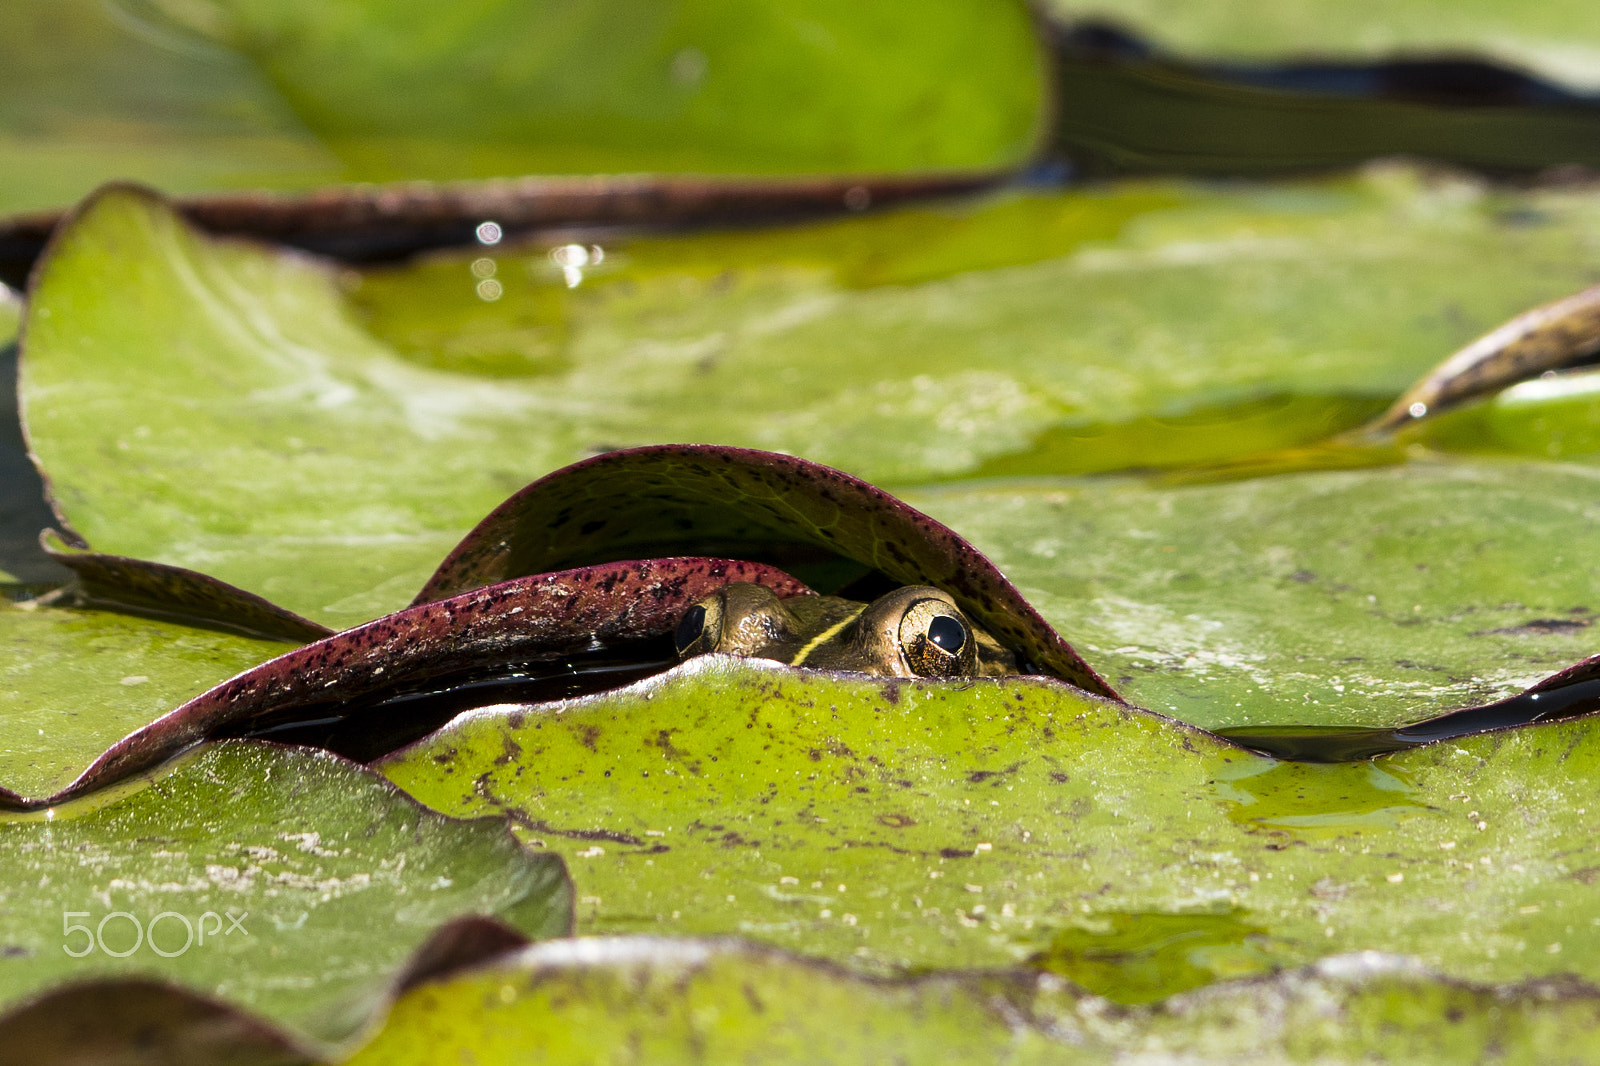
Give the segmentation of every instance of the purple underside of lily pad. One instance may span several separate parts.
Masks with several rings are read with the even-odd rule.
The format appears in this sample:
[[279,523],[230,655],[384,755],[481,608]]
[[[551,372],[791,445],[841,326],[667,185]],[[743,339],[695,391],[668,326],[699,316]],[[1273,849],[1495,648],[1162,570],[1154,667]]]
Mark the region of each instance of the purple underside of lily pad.
[[856,575],[873,571],[901,585],[933,584],[951,594],[969,616],[1032,663],[1034,670],[1115,700],[1121,698],[1032,607],[992,562],[954,531],[863,480],[801,458],[749,449],[710,445],[675,444],[635,448],[600,455],[556,471],[516,493],[481,522],[446,558],[414,602],[425,603],[485,584],[549,570],[626,558],[712,552],[784,566],[809,579],[811,567],[856,563]]
[[39,539],[46,553],[75,573],[78,585],[76,595],[87,605],[127,609],[137,612],[217,625],[243,633],[298,642],[314,641],[331,635],[334,630],[201,572],[162,563],[82,550],[59,539],[49,529]]
[[248,731],[250,724],[268,716],[276,724],[347,707],[485,671],[510,670],[607,646],[622,646],[669,634],[689,605],[734,581],[762,584],[783,597],[808,594],[811,590],[790,575],[767,565],[737,560],[691,557],[617,562],[514,579],[414,607],[305,645],[223,682],[112,745],[66,788],[47,798],[30,798],[0,789],[0,804],[15,809],[34,809],[59,803],[151,768],[198,742]]

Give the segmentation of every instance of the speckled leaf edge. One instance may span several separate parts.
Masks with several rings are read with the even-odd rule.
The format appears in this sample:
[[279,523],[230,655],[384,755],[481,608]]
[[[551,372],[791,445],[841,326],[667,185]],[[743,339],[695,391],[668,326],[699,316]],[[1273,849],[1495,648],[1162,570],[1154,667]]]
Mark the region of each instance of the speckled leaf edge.
[[52,806],[144,771],[259,714],[341,703],[429,678],[457,674],[469,668],[519,664],[572,652],[592,645],[669,634],[690,604],[736,580],[763,584],[783,596],[806,595],[810,590],[787,574],[762,564],[696,557],[623,562],[520,578],[407,609],[298,648],[225,681],[113,744],[64,789],[48,797],[28,797],[0,788],[0,809],[29,810]]
[[1121,698],[1033,608],[995,565],[951,529],[868,483],[837,470],[801,458],[750,449],[711,445],[678,444],[643,447],[600,455],[553,472],[514,494],[480,523],[445,559],[414,602],[423,603],[484,584],[548,570],[627,557],[640,558],[686,550],[726,552],[783,566],[791,556],[820,553],[860,563],[901,584],[932,584],[950,593],[965,612],[1044,673],[1115,701]]

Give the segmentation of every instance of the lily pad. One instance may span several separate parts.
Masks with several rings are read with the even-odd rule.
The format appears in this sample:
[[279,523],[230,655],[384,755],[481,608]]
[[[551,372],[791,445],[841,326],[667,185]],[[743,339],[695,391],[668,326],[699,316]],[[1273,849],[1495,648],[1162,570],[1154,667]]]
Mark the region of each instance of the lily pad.
[[1062,678],[1088,691],[1116,699],[1116,695],[986,559],[952,531],[869,484],[806,460],[770,453],[713,446],[667,445],[608,454],[562,469],[515,494],[481,522],[444,560],[417,597],[419,604],[523,574],[615,556],[671,555],[682,545],[736,549],[742,557],[780,562],[820,555],[825,568],[838,572],[840,562],[887,577],[898,585],[932,584],[950,593],[966,613],[1031,663],[1030,670]]
[[[979,679],[968,685],[871,681],[709,656],[631,688],[550,707],[478,711],[378,765],[389,778],[434,808],[454,814],[509,813],[523,838],[564,855],[573,871],[580,932],[745,936],[873,972],[1020,964],[1059,970],[1097,994],[1136,1003],[1210,982],[1365,949],[1398,952],[1459,979],[1497,983],[1568,972],[1593,982],[1600,974],[1600,909],[1588,884],[1600,862],[1587,766],[1600,758],[1600,721],[1592,717],[1431,745],[1373,762],[1325,766],[1274,762],[1175,721],[1089,697],[1048,679]],[[1205,934],[1188,961],[1152,982],[1150,953],[1129,933],[1169,934],[1176,915]],[[1084,965],[1086,946],[1099,940],[1098,964]]]
[[306,187],[339,179],[343,166],[294,116],[272,85],[245,58],[199,36],[150,18],[148,8],[136,0],[13,0],[0,13],[0,67],[6,71],[6,94],[0,109],[0,151],[8,163],[0,173],[0,214],[71,203],[111,177],[147,181],[173,192],[246,187]]
[[[405,285],[351,305],[329,271],[304,259],[196,237],[151,199],[121,190],[97,199],[62,236],[32,291],[21,380],[30,438],[68,519],[98,550],[203,571],[335,629],[400,608],[458,536],[512,490],[598,446],[709,438],[799,452],[880,481],[967,473],[1006,454],[1027,456],[1037,435],[1243,403],[1235,420],[1258,419],[1261,395],[1390,399],[1445,352],[1523,308],[1580,287],[1589,269],[1581,248],[1595,209],[1587,193],[1487,194],[1468,184],[1426,185],[1393,170],[1353,184],[1307,186],[1293,195],[1168,189],[1046,197],[1024,211],[1003,203],[955,212],[959,241],[938,213],[856,220],[807,237],[685,238],[625,246],[570,290],[550,260],[498,260],[502,298],[486,303],[464,263],[451,327],[471,355],[412,355],[417,330],[395,320],[392,301],[419,297]],[[572,369],[518,380],[461,371],[464,365],[534,365],[543,352]],[[1305,439],[1297,419],[1240,441],[1247,450]],[[1143,464],[1151,453],[1130,434],[1099,468]],[[898,234],[905,252],[883,263],[860,256],[880,232]],[[850,277],[903,282],[845,291],[828,279],[834,263]],[[401,348],[381,344],[352,320],[360,311]],[[1371,411],[1358,403],[1323,425],[1331,432]],[[1016,245],[1020,264],[1003,268],[990,248]],[[1007,472],[1047,472],[1048,452]],[[1031,246],[1005,236],[1032,230],[1054,235]],[[522,303],[554,286],[561,301]],[[731,256],[731,281],[712,267]]]
[[1369,429],[1375,433],[1387,433],[1427,417],[1439,415],[1474,399],[1493,394],[1515,384],[1593,361],[1600,348],[1600,285],[1522,313],[1450,356],[1405,392]]
[[1111,18],[1191,57],[1257,60],[1309,56],[1328,58],[1378,58],[1394,55],[1474,55],[1528,68],[1581,90],[1600,91],[1600,20],[1592,9],[1568,0],[1470,0],[1410,0],[1399,4],[1370,0],[1300,0],[1294,4],[1237,0],[1219,4],[1193,5],[1176,0],[1048,0],[1046,8],[1068,18]]
[[1600,648],[1600,566],[1587,550],[1600,510],[1594,467],[1481,458],[1421,462],[1381,469],[1304,473],[1212,484],[1154,485],[1134,479],[1040,479],[960,485],[909,493],[910,502],[962,530],[1131,702],[1211,728],[1272,724],[1392,726],[1513,694]]
[[[646,669],[660,665],[637,647],[644,639],[669,634],[689,605],[733,580],[760,583],[787,597],[810,591],[786,574],[758,564],[699,558],[654,560],[594,567],[507,582],[397,613],[291,651],[210,688],[175,708],[111,744],[68,784],[57,772],[45,788],[22,794],[15,783],[0,792],[0,801],[21,809],[55,805],[149,769],[203,740],[293,725],[311,718],[350,717],[382,700],[476,680],[485,672],[539,674],[541,665],[559,675],[576,672],[569,661],[611,645],[614,656],[634,655]],[[404,729],[379,707],[364,732]],[[82,759],[83,749],[61,748],[59,741],[48,748],[53,757]],[[62,658],[71,666],[81,662],[82,634]],[[125,623],[148,640],[149,629]],[[18,636],[23,642],[35,634],[22,628]],[[96,615],[102,627],[116,624]],[[103,730],[89,735],[106,740]]]
[[19,795],[48,796],[62,789],[113,742],[228,677],[284,652],[283,643],[109,612],[23,607],[0,603],[0,787],[0,796],[13,801]]
[[249,742],[208,747],[134,792],[0,821],[0,894],[6,902],[0,922],[0,1001],[18,1005],[62,984],[131,976],[163,979],[252,1011],[315,1040],[345,1041],[368,1025],[409,956],[445,921],[466,914],[496,914],[530,936],[562,935],[570,928],[570,886],[559,860],[527,853],[496,822],[460,823],[426,812],[360,767],[330,755]]
[[1600,449],[1600,372],[1587,370],[1564,373],[1515,384],[1482,403],[1455,410],[1401,432],[1400,439],[1450,451],[1510,453],[1593,464]]
[[319,4],[223,0],[187,5],[157,1],[155,6],[250,58],[274,83],[302,121],[364,180],[434,179],[558,172],[718,171],[757,172],[876,171],[1017,165],[1032,151],[1045,109],[1045,61],[1025,4],[954,0],[934,5],[882,4],[866,7],[825,0],[793,6],[689,0],[672,4],[583,2],[556,9],[491,0],[468,10],[363,2],[333,12]]
[[451,1052],[481,1062],[657,1061],[814,1063],[907,1062],[1106,1063],[1124,1061],[1132,1049],[1147,1059],[1197,1063],[1264,1064],[1292,1061],[1536,1061],[1580,1061],[1586,1057],[1600,1013],[1593,986],[1562,982],[1501,987],[1452,982],[1388,955],[1343,956],[1316,967],[1215,987],[1150,1008],[1118,1009],[1052,978],[1012,973],[935,974],[891,981],[865,979],[803,958],[725,941],[677,941],[619,938],[544,944],[443,983],[420,987],[401,1000],[382,1033],[351,1060],[352,1066],[396,1066],[436,1062]]

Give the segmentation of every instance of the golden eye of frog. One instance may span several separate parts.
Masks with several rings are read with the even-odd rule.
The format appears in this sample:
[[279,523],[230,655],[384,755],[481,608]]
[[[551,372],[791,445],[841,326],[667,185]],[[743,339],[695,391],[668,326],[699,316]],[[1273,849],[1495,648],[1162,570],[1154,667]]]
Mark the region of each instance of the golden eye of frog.
[[868,604],[830,596],[799,596],[781,600],[766,587],[745,583],[734,583],[688,608],[675,632],[675,643],[680,659],[713,652],[774,660],[792,665],[886,676],[923,677],[999,676],[1018,673],[1015,657],[986,632],[968,620],[949,595],[934,587],[902,587]]

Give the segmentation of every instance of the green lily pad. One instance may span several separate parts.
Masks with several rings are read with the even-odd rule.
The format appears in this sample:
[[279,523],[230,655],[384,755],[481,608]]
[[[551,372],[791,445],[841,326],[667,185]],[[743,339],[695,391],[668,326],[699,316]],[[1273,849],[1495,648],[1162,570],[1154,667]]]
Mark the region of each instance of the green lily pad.
[[[559,286],[568,315],[563,351],[585,355],[567,372],[514,379],[423,366],[364,332],[331,272],[304,259],[195,236],[148,196],[114,190],[94,201],[62,236],[31,294],[21,377],[30,437],[66,514],[97,548],[203,570],[336,628],[399,609],[464,529],[526,480],[580,453],[584,432],[610,445],[675,436],[754,437],[881,475],[970,471],[986,452],[959,444],[966,434],[1002,450],[1030,421],[1011,401],[980,417],[970,374],[994,375],[1008,396],[1041,396],[1039,427],[1078,425],[1063,397],[1102,413],[1101,425],[1234,396],[1210,441],[1261,415],[1252,394],[1390,396],[1446,352],[1524,307],[1574,288],[1597,203],[1590,193],[1486,194],[1470,185],[1417,183],[1403,171],[1379,171],[1356,183],[1274,193],[1135,192],[1052,199],[971,209],[968,237],[933,239],[915,212],[787,236],[640,241],[609,256],[573,290],[547,258],[527,285]],[[1108,670],[1135,678],[1136,702],[1214,726],[1280,722],[1390,724],[1501,696],[1592,652],[1578,608],[1595,609],[1588,569],[1560,553],[1562,523],[1582,542],[1588,477],[1576,468],[1513,470],[1493,462],[1151,491],[1120,483],[1071,485],[1084,521],[1061,528],[1053,489],[930,492],[915,497],[999,560],[1066,635],[1090,639]],[[1422,539],[1388,541],[1386,582],[1412,596],[1398,611],[1352,548],[1369,538],[1350,513],[1402,524]],[[1071,218],[1004,267],[974,251],[990,217],[1003,233],[1048,217],[1047,202]],[[897,379],[893,356],[843,350],[845,363],[796,376],[840,331],[885,353],[912,352],[923,375]],[[1496,542],[1495,565],[1452,567],[1446,596],[1424,555],[1475,550],[1480,532]],[[776,313],[798,325],[740,331],[748,351],[713,354],[700,341]],[[716,260],[809,265],[805,270],[752,265],[748,282],[697,282]],[[1195,571],[1149,566],[1150,551],[1200,539]],[[883,225],[903,250],[882,263],[849,251]],[[1305,431],[1289,419],[1239,440],[1246,453]],[[814,400],[825,437],[774,433]],[[904,283],[847,288],[820,266],[819,240],[850,279],[899,278]],[[1294,511],[1339,485],[1341,509],[1307,525]],[[1129,450],[1103,453],[1103,467],[1138,463],[1155,434],[1125,435]],[[1282,500],[1278,528],[1245,514],[1254,500]],[[1042,474],[1060,451],[1045,449],[1004,472]],[[1334,584],[1383,593],[1379,619]],[[1234,554],[1229,536],[1277,552],[1251,562]],[[1120,235],[1074,248],[1071,234],[1108,225]],[[1323,563],[1278,566],[1310,542]],[[484,314],[520,298],[508,268],[504,293]],[[1128,576],[1101,596],[1094,583],[1119,570]],[[883,396],[868,418],[849,396]],[[1050,316],[1068,303],[1084,324]],[[948,277],[965,260],[990,269]],[[1293,575],[1338,573],[1323,586]],[[1464,254],[1484,269],[1459,271]]]
[[1508,696],[1600,648],[1600,565],[1582,546],[1592,542],[1600,501],[1594,467],[1484,459],[1412,463],[1384,469],[1304,473],[1247,481],[1163,486],[1129,479],[993,481],[908,493],[909,502],[963,531],[1131,702],[1211,728],[1272,724],[1392,726]]
[[[1487,196],[1467,185],[1428,186],[1391,173],[1288,193],[1146,191],[1049,197],[1068,222],[1051,232],[1046,209],[998,206],[955,212],[968,234],[951,246],[938,213],[857,220],[802,239],[777,230],[739,250],[731,237],[666,239],[620,248],[571,291],[548,258],[500,261],[501,299],[485,303],[465,262],[456,294],[439,282],[441,316],[467,347],[437,360],[386,308],[419,295],[405,286],[349,304],[330,272],[303,259],[195,237],[154,202],[123,191],[102,196],[63,234],[32,292],[21,376],[30,436],[68,516],[97,549],[199,569],[337,629],[400,607],[457,537],[513,489],[595,448],[673,439],[711,439],[801,453],[881,482],[965,474],[1005,455],[1026,455],[1045,434],[1242,403],[1238,419],[1259,421],[1261,395],[1389,399],[1446,352],[1521,309],[1579,287],[1589,271],[1582,241],[1596,224],[1594,198],[1570,193]],[[879,230],[918,234],[901,256],[860,276],[930,280],[842,291],[819,261],[856,262]],[[503,372],[506,359],[556,352],[572,369],[518,380],[461,372],[466,350]],[[982,240],[992,212],[996,237],[1016,231],[1019,217],[1052,236],[1001,268]],[[1297,419],[1241,439],[1244,449],[1305,440]],[[1102,457],[1100,469],[1150,462],[1148,433]],[[565,318],[542,319],[539,287],[559,287]],[[721,276],[708,269],[724,253],[767,262]],[[368,314],[398,352],[357,326],[356,314]],[[1324,426],[1362,421],[1369,408],[1349,406]],[[1050,473],[1047,455],[1006,472]],[[630,275],[628,257],[661,264]],[[1073,249],[1074,232],[1095,234],[1092,244]]]
[[1024,3],[963,0],[930,5],[857,5],[815,0],[803,8],[693,0],[668,5],[590,1],[561,8],[494,1],[465,9],[367,4],[334,12],[313,3],[18,0],[0,14],[0,67],[7,71],[7,96],[0,108],[0,141],[8,165],[0,176],[0,213],[70,203],[109,178],[145,180],[174,193],[250,187],[305,189],[334,182],[478,178],[529,174],[668,171],[769,173],[1007,168],[1024,163],[1045,131],[1047,62]]
[[139,0],[11,0],[0,13],[0,66],[6,73],[4,101],[0,103],[0,152],[8,164],[0,170],[0,214],[51,207],[79,199],[110,178],[145,180],[173,192],[262,186],[302,188],[338,180],[343,166],[294,116],[270,82],[241,55],[155,18]]
[[366,1024],[404,961],[442,922],[466,914],[496,914],[531,936],[563,935],[570,926],[570,885],[558,860],[525,852],[496,822],[458,823],[424,811],[355,764],[322,754],[246,741],[206,748],[135,792],[0,821],[5,907],[0,922],[0,1000],[13,1005],[62,983],[118,976],[161,977],[250,1010],[318,1040],[345,1040]]
[[[1375,762],[1325,766],[1273,762],[1177,722],[1091,698],[1054,682],[1021,678],[950,684],[864,680],[709,656],[630,689],[547,707],[472,713],[378,766],[395,783],[436,809],[455,814],[508,813],[524,839],[564,855],[573,873],[582,933],[736,934],[874,972],[1033,963],[1118,1001],[1141,1002],[1210,982],[1370,949],[1403,954],[1457,978],[1495,983],[1563,973],[1600,978],[1600,908],[1589,886],[1600,860],[1587,766],[1600,758],[1600,724],[1593,718],[1514,730],[1416,749]],[[1161,966],[1150,945],[1184,927],[1201,935],[1181,966]]]
[[351,1060],[352,1066],[397,1066],[438,1062],[451,1053],[478,1062],[664,1061],[798,1063],[922,1062],[1105,1063],[1124,1061],[1132,1051],[1150,1060],[1257,1065],[1293,1061],[1584,1061],[1600,1011],[1593,987],[1564,984],[1488,988],[1445,980],[1390,956],[1345,956],[1318,967],[1220,986],[1147,1009],[1116,1009],[1059,981],[1011,973],[932,975],[892,981],[868,980],[801,958],[724,941],[621,939],[547,944],[404,996],[378,1037]]
[[114,613],[0,605],[0,775],[0,792],[47,797],[64,787],[112,743],[229,676],[288,650],[282,643]]
[[467,10],[367,2],[332,10],[317,4],[223,0],[187,5],[157,1],[157,6],[247,56],[271,79],[302,121],[364,179],[488,177],[521,173],[663,171],[814,172],[1011,166],[1026,159],[1039,135],[1045,95],[1045,61],[1025,4],[1011,2],[855,5],[825,0],[794,6],[686,0],[670,4],[589,1],[556,9],[492,0]]
[[1446,450],[1470,452],[1502,452],[1591,463],[1600,451],[1600,372],[1587,370],[1517,383],[1482,403],[1451,412],[1400,433],[1399,438]]
[[1283,3],[1232,0],[1226,3],[1198,5],[1175,0],[1048,0],[1046,8],[1068,19],[1108,17],[1192,58],[1279,59],[1312,56],[1326,58],[1381,58],[1397,54],[1474,55],[1533,70],[1579,89],[1600,90],[1600,16],[1577,0],[1466,0],[1407,0],[1403,2],[1317,0]]

